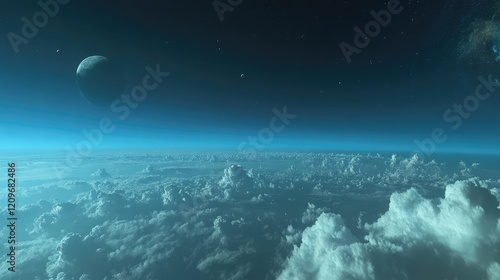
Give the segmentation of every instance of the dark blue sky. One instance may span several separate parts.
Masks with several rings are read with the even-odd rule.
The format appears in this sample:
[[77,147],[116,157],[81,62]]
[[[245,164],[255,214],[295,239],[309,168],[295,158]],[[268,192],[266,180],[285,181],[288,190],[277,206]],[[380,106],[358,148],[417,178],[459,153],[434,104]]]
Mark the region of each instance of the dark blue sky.
[[[443,114],[455,104],[462,104],[478,85],[476,75],[498,74],[494,49],[497,38],[497,23],[491,21],[499,7],[495,1],[458,1],[400,1],[401,13],[393,14],[389,24],[380,31],[360,53],[351,55],[352,62],[348,64],[339,46],[342,41],[354,46],[355,27],[364,28],[373,18],[369,11],[386,10],[388,1],[370,1],[243,1],[220,19],[211,1],[73,1],[59,5],[59,11],[25,44],[20,44],[16,53],[7,35],[12,32],[22,36],[23,16],[30,20],[42,8],[34,1],[10,1],[0,13],[2,20],[0,31],[4,35],[1,46],[0,76],[2,148],[54,148],[75,147],[84,137],[81,130],[97,129],[102,118],[109,118],[115,127],[114,131],[106,135],[97,147],[207,147],[233,149],[270,126],[274,108],[280,111],[286,106],[289,113],[297,116],[264,145],[265,149],[282,148],[302,148],[356,150],[416,150],[415,139],[429,138],[435,128],[442,128],[449,138],[435,145],[439,151],[468,152],[499,152],[500,130],[499,121],[500,88],[479,104],[459,125],[456,110],[443,119]],[[125,94],[141,82],[146,73],[145,66],[158,67],[171,74],[122,120],[108,107],[96,107],[87,103],[79,93],[75,80],[75,70],[82,59],[95,54],[103,55],[118,62],[127,82]]]

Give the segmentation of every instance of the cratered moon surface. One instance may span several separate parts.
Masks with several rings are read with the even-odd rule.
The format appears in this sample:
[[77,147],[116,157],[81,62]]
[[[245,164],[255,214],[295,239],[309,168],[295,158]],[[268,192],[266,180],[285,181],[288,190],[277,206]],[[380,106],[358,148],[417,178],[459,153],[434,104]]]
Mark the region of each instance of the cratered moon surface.
[[89,103],[98,106],[106,106],[110,105],[112,101],[120,97],[123,90],[123,79],[119,68],[113,61],[103,56],[96,55],[85,58],[79,65],[77,69],[76,76],[77,84],[81,93]]

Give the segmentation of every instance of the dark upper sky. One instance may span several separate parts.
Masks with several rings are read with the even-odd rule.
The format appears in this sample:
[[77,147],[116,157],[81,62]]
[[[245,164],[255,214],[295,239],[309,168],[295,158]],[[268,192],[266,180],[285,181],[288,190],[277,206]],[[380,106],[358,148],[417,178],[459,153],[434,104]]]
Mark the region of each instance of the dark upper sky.
[[[8,0],[0,12],[2,21],[0,32],[4,35],[1,46],[0,89],[2,108],[0,126],[10,138],[3,137],[4,147],[75,147],[83,139],[82,130],[97,128],[101,118],[110,118],[117,127],[98,145],[103,147],[142,146],[219,146],[231,149],[268,126],[275,108],[281,111],[283,107],[296,116],[283,131],[276,132],[266,148],[294,147],[385,150],[416,149],[415,139],[429,138],[434,128],[443,128],[449,139],[437,144],[438,149],[465,152],[500,150],[496,147],[499,140],[500,97],[493,95],[479,102],[479,107],[462,114],[454,110],[445,119],[442,115],[456,104],[462,104],[478,85],[477,75],[495,74],[496,65],[495,48],[499,35],[495,18],[499,10],[496,1],[331,1],[193,1],[70,1],[66,4],[58,4],[59,10],[27,42],[19,44],[17,54],[7,35],[12,32],[22,37],[23,16],[33,23],[33,14],[44,10],[34,1]],[[158,67],[171,74],[123,120],[108,107],[96,107],[88,104],[80,94],[75,81],[75,69],[84,58],[98,53],[118,62],[127,82],[125,94],[142,81],[146,66]],[[370,11],[388,10],[388,5],[400,11],[357,53],[351,54],[349,64],[340,47],[342,41],[354,47],[355,27],[364,29],[373,18]],[[220,18],[213,4],[232,8]]]

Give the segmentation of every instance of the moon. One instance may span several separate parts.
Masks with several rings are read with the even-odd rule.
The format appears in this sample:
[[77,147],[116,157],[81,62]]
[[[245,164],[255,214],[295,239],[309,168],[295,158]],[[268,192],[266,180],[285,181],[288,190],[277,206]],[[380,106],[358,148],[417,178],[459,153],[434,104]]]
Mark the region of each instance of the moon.
[[117,65],[111,60],[103,56],[97,55],[96,55],[85,58],[79,65],[76,72],[76,81],[81,94],[90,104],[97,106],[106,106],[110,105],[112,101],[120,97],[123,90],[124,84],[123,78]]

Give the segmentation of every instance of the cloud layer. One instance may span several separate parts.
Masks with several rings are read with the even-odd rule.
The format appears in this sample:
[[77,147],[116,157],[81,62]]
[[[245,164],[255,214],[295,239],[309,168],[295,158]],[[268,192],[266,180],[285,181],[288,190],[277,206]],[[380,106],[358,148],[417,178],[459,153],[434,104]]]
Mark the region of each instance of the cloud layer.
[[[498,250],[500,182],[477,163],[425,161],[417,157],[307,153],[258,153],[252,160],[239,153],[194,153],[164,154],[160,153],[92,155],[88,163],[58,182],[25,183],[18,193],[25,204],[19,206],[18,216],[22,218],[18,223],[17,272],[9,275],[5,263],[0,263],[0,279],[163,279],[165,274],[174,279],[377,279],[452,279],[459,275],[480,279],[496,279],[500,270]],[[24,170],[41,165],[32,162],[20,163]],[[6,239],[5,232],[0,232],[0,239]]]

